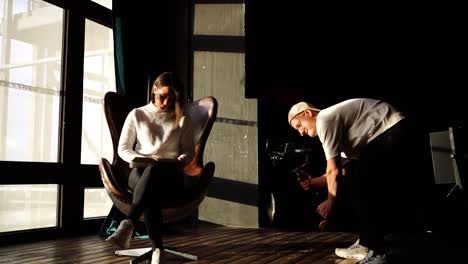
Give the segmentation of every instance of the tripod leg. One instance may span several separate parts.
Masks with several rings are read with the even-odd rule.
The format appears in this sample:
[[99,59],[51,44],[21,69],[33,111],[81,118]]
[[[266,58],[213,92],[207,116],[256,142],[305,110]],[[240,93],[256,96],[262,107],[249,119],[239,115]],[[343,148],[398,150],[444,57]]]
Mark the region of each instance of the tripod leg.
[[456,184],[455,184],[446,196],[446,198],[449,198],[451,194],[452,194],[455,189],[457,189],[458,185]]

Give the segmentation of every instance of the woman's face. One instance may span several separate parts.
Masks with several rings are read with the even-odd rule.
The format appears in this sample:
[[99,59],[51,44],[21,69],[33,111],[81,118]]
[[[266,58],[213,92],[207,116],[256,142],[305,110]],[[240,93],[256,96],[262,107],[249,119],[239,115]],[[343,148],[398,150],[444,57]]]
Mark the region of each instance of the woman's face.
[[171,111],[174,109],[175,101],[176,97],[173,89],[172,89],[168,86],[163,86],[158,88],[158,87],[154,85],[153,88],[154,98],[155,98],[154,102],[155,106],[162,110],[167,111]]

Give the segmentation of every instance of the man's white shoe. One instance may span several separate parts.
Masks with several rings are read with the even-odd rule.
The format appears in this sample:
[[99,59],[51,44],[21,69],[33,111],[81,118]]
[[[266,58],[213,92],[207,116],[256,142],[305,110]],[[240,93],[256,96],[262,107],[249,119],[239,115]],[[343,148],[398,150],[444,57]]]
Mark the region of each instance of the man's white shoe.
[[368,248],[363,246],[359,244],[359,239],[353,244],[347,248],[336,248],[335,250],[335,254],[339,257],[347,259],[352,259],[361,260],[365,258],[368,254],[369,251]]
[[164,264],[165,262],[165,255],[164,250],[162,250],[158,248],[157,248],[152,252],[151,264]]
[[358,262],[358,264],[388,264],[387,259],[385,254],[375,254],[375,252],[371,250],[370,250],[366,256],[365,258]]
[[134,227],[133,223],[130,220],[126,219],[122,221],[121,221],[120,225],[114,233],[105,240],[120,248],[124,249],[128,249],[130,246],[130,241],[133,233]]

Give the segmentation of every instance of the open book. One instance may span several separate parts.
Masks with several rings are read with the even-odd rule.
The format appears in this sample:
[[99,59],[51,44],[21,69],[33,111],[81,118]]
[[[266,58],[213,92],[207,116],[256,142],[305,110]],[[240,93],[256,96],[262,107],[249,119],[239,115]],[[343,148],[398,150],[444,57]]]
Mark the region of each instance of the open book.
[[135,157],[130,163],[130,168],[134,168],[145,167],[153,164],[157,162],[173,163],[177,163],[179,161],[176,159],[161,158],[156,161],[155,159],[146,157]]

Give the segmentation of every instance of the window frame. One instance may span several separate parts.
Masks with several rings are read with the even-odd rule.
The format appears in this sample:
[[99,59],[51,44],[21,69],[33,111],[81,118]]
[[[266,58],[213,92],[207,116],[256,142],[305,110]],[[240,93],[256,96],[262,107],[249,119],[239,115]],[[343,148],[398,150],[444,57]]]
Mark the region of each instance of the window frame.
[[82,112],[75,109],[82,109],[85,20],[87,19],[113,29],[112,19],[115,12],[90,0],[73,1],[69,0],[41,0],[63,9],[62,67],[60,121],[58,162],[46,162],[0,161],[0,170],[3,175],[0,179],[0,185],[27,184],[59,184],[58,205],[58,227],[44,228],[0,233],[0,240],[10,242],[34,239],[51,235],[70,234],[95,230],[105,218],[83,219],[84,196],[85,188],[103,187],[97,165],[83,165],[80,158],[81,147]]

